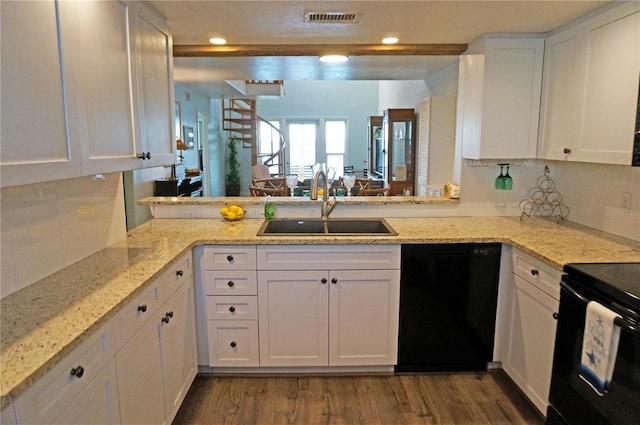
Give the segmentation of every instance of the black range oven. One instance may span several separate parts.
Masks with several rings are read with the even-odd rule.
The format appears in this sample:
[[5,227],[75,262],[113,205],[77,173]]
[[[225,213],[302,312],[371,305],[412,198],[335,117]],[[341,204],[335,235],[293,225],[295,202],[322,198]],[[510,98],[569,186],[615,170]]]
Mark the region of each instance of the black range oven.
[[[640,424],[640,263],[630,263],[608,264],[569,264],[564,267],[565,274],[562,279],[559,314],[557,327],[547,421],[547,425],[621,425]],[[606,380],[608,387],[599,393],[602,388],[589,383],[585,376],[585,356],[592,354],[584,350],[583,341],[585,337],[585,321],[587,314],[587,305],[591,300],[617,315],[611,328],[620,336],[616,349],[610,349],[614,356],[607,359],[613,367],[613,374]]]

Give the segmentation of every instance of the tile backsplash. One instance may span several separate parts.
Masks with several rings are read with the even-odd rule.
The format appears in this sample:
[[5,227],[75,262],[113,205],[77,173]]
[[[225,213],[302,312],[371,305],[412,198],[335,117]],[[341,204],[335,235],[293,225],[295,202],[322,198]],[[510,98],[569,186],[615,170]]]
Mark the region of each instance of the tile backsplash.
[[117,241],[126,237],[126,225],[122,177],[122,173],[112,173],[97,177],[88,177],[6,188],[1,190],[1,276],[0,295],[3,297],[71,264]]

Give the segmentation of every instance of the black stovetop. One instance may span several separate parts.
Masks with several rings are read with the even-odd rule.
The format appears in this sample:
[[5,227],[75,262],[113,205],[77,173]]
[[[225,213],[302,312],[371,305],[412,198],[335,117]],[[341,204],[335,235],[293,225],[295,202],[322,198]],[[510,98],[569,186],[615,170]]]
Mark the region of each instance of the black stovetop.
[[574,263],[565,265],[564,270],[570,279],[591,288],[627,305],[637,311],[640,311],[640,262],[638,263]]

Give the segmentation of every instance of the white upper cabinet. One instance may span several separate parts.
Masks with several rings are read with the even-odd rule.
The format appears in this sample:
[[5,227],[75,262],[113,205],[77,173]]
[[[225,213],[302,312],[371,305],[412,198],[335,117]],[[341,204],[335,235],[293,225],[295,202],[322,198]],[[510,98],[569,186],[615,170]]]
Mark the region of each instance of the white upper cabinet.
[[35,2],[1,1],[1,115],[0,134],[2,147],[0,151],[1,183],[3,187],[75,177],[81,175],[81,156],[79,144],[70,141],[67,129],[65,105],[65,93],[61,71],[62,67],[59,51],[56,3],[52,0]]
[[176,138],[174,126],[174,103],[172,53],[172,40],[169,28],[164,19],[138,1],[128,3],[133,10],[131,17],[131,32],[134,38],[134,42],[132,65],[135,69],[134,93],[138,99],[136,112],[139,124],[140,153],[144,154],[144,167],[151,167],[172,164],[176,162]]
[[40,1],[36,2],[2,2],[2,148],[0,160],[3,187],[171,164],[175,163],[175,143],[173,112],[172,45],[170,33],[163,17],[139,2],[107,1],[60,2]]
[[130,48],[128,25],[128,6],[120,1],[94,1],[72,2],[59,2],[62,51],[65,63],[65,78],[68,94],[69,124],[72,138],[78,140],[83,152],[83,175],[140,168],[141,162],[137,157],[137,150],[134,129],[133,100],[131,86]]
[[544,40],[541,36],[486,36],[472,43],[466,53],[460,57],[460,68],[459,91],[461,109],[458,116],[462,119],[463,157],[471,159],[496,158],[535,158],[536,152]]
[[630,2],[606,11],[549,37],[546,42],[545,64],[538,157],[548,159],[630,165],[631,161],[637,106],[640,69],[640,3]]

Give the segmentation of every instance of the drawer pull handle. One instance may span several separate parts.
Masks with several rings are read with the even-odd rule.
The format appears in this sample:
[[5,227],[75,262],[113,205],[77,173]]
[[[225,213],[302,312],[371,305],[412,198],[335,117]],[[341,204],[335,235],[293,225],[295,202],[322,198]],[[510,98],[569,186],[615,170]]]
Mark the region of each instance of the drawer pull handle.
[[151,159],[151,155],[150,152],[141,152],[143,153],[138,153],[137,156],[138,158],[143,160],[147,159],[147,160]]
[[238,345],[237,344],[235,341],[232,341],[230,344],[231,347],[234,348]]
[[231,280],[229,281],[228,282],[228,286],[230,287],[234,287],[235,283]]
[[536,269],[532,269],[531,271],[531,275],[535,276],[539,275],[539,271]]
[[182,277],[184,274],[183,270],[180,269],[176,271],[176,275]]
[[327,279],[326,278],[322,278],[321,281],[322,284],[326,284],[327,283]]
[[554,312],[553,315],[552,315],[555,320],[557,320],[559,318],[559,314],[556,312]]
[[229,307],[229,310],[232,314],[233,313],[237,310],[236,309],[234,306],[230,306],[232,307]]
[[147,306],[146,304],[142,304],[137,307],[137,311],[142,312],[143,312],[143,313],[147,311]]
[[564,154],[569,154],[571,153],[571,149],[569,148],[564,148],[563,151]]
[[331,281],[332,284],[337,284],[338,281],[337,278],[332,278]]
[[72,368],[70,374],[75,377],[80,378],[83,376],[85,370],[84,369],[80,364],[78,367]]
[[231,255],[228,255],[226,258],[228,262],[232,262],[234,259],[235,258]]

